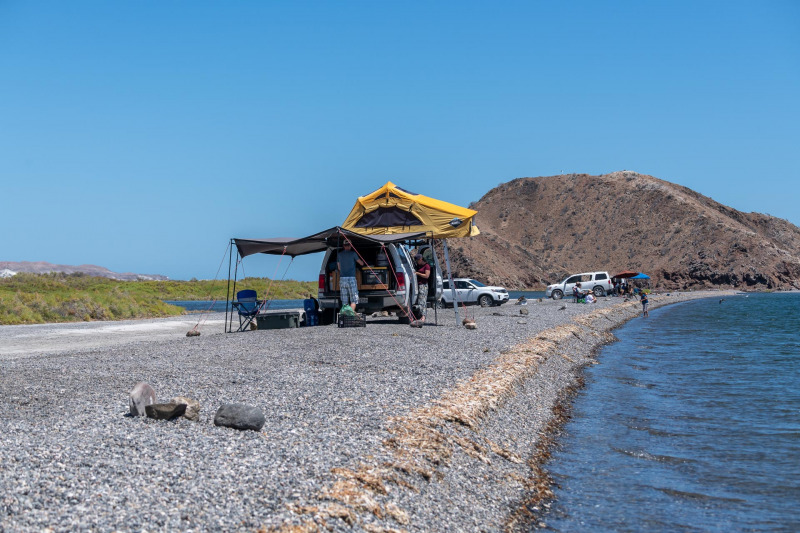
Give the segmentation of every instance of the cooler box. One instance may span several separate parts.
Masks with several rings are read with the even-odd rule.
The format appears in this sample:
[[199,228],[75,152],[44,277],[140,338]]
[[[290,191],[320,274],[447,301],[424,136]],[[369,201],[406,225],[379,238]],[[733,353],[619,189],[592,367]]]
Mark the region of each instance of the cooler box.
[[314,326],[319,325],[319,319],[317,307],[318,305],[317,300],[309,298],[304,300],[304,308],[306,321],[305,322],[305,326]]
[[256,320],[258,330],[276,329],[295,328],[299,327],[301,318],[301,311],[275,311],[264,313],[257,315]]

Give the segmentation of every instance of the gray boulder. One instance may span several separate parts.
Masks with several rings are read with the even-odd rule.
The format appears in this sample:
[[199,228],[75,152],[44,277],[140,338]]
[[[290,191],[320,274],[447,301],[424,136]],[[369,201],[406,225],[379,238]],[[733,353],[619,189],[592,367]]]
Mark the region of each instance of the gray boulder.
[[179,396],[171,399],[171,403],[178,404],[182,404],[187,405],[183,416],[188,419],[194,421],[199,421],[200,403],[197,401],[187,397]]
[[140,381],[131,391],[129,397],[129,407],[131,416],[146,416],[146,406],[155,403],[156,396],[154,390],[149,384]]
[[171,420],[183,415],[187,408],[186,404],[168,403],[162,403],[160,404],[153,404],[145,406],[145,410],[148,417],[159,420]]
[[241,404],[224,404],[219,407],[214,419],[214,425],[219,426],[228,427],[240,430],[250,430],[259,431],[264,425],[266,420],[262,410],[258,407]]

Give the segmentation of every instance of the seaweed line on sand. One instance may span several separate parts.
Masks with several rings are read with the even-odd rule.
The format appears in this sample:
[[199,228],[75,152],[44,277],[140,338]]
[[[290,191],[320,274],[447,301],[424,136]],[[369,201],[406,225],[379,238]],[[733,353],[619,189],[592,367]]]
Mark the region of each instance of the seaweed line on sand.
[[[319,504],[289,507],[296,519],[270,531],[301,533],[329,530],[335,527],[328,520],[338,521],[347,527],[357,526],[366,531],[387,533],[405,531],[402,527],[411,525],[410,515],[394,503],[381,501],[393,485],[397,490],[420,491],[418,484],[442,480],[450,458],[457,449],[482,462],[490,463],[492,453],[512,463],[527,463],[531,477],[523,481],[527,494],[502,528],[512,532],[532,523],[537,505],[553,497],[551,478],[544,468],[558,433],[569,418],[569,406],[576,391],[583,386],[581,371],[585,364],[573,361],[559,346],[574,337],[591,346],[593,351],[616,339],[609,331],[638,315],[637,302],[626,302],[574,318],[572,322],[543,331],[534,338],[504,351],[488,366],[444,393],[439,399],[412,410],[406,415],[388,419],[386,429],[390,435],[382,444],[392,459],[381,462],[364,458],[355,469],[333,468],[335,481],[316,495]],[[561,390],[552,408],[553,416],[538,436],[534,454],[526,460],[475,433],[479,424],[491,412],[515,394],[515,389],[535,374],[540,364],[555,355],[563,357],[574,366],[575,379],[572,385]],[[374,520],[393,522],[397,527],[378,526]],[[652,308],[673,302],[653,301]]]

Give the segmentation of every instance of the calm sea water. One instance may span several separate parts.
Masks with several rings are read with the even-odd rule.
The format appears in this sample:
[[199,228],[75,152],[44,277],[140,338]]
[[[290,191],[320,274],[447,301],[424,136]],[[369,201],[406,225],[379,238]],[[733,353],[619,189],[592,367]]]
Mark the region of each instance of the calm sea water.
[[598,364],[587,370],[587,384],[574,403],[573,419],[566,425],[560,447],[547,467],[556,482],[556,501],[542,519],[554,531],[800,531],[800,294],[753,294],[676,304],[652,311],[647,319],[637,318],[614,332],[620,341],[601,349]]

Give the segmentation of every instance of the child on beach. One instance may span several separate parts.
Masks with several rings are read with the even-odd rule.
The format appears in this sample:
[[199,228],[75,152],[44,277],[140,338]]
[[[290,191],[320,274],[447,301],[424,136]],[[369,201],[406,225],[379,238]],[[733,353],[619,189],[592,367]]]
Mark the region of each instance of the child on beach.
[[643,317],[647,317],[649,316],[648,311],[648,306],[649,302],[647,293],[643,291],[640,291],[640,295],[643,313]]

